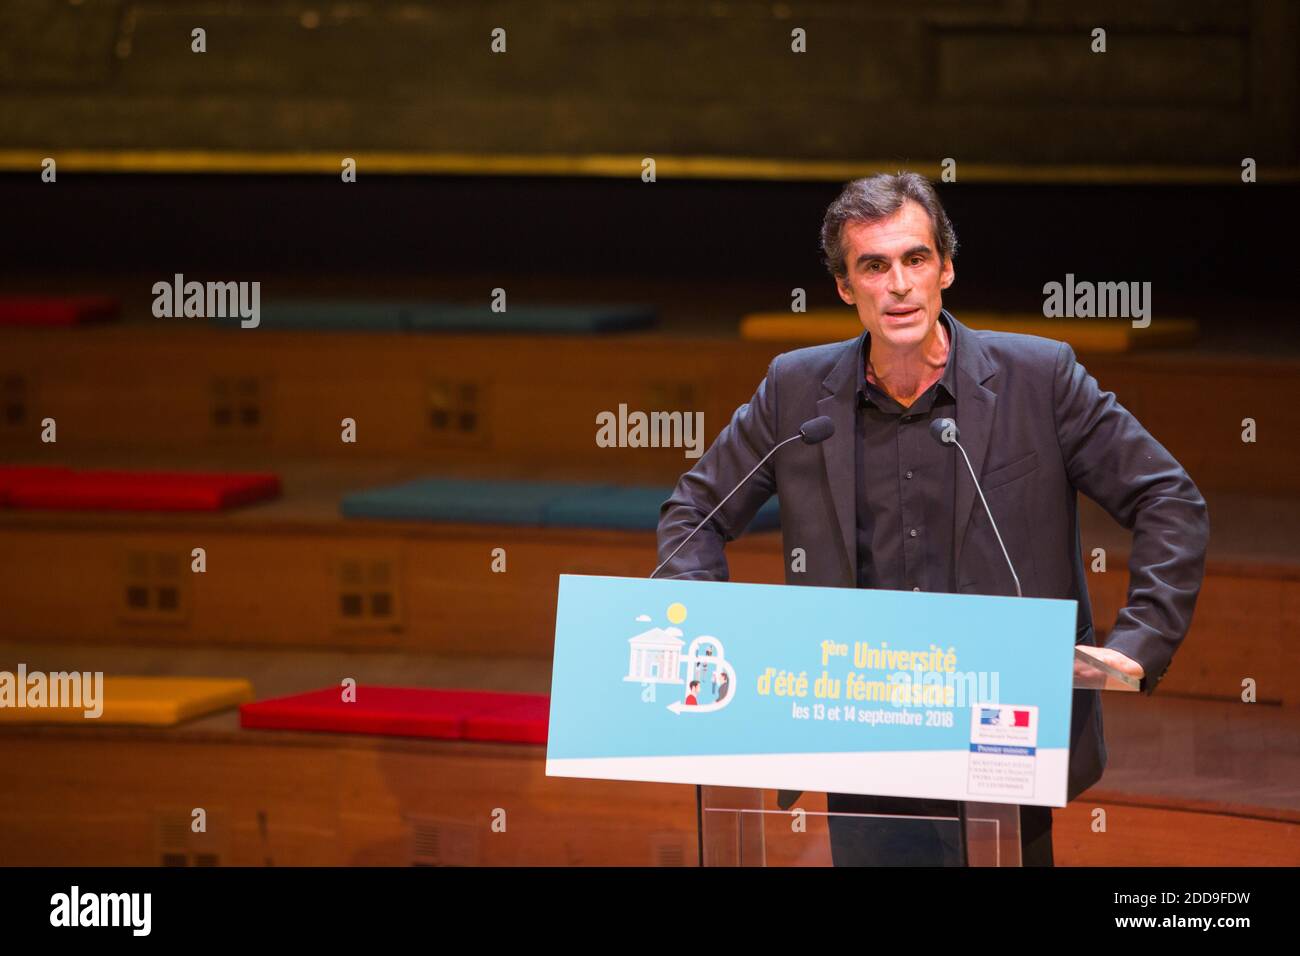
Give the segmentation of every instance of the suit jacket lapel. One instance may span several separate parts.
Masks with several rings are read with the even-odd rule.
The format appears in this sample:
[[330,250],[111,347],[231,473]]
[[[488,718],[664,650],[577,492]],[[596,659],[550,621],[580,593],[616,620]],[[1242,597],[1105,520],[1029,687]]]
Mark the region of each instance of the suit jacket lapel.
[[[835,433],[820,446],[840,536],[840,545],[853,576],[844,586],[855,587],[858,564],[856,539],[855,402],[858,383],[865,371],[858,366],[864,335],[845,343],[843,353],[823,382],[824,397],[817,402],[818,415],[827,415],[835,425]],[[957,329],[957,417],[961,442],[969,457],[976,475],[982,474],[992,431],[997,395],[984,385],[997,371],[972,329],[960,324],[946,309],[945,316]],[[959,559],[965,538],[977,501],[977,495],[963,461],[958,461],[955,498],[955,559]]]
[[818,414],[828,416],[834,424],[834,434],[820,445],[829,488],[840,533],[840,544],[852,576],[843,586],[854,587],[857,580],[855,438],[855,400],[858,382],[865,371],[857,366],[865,333],[845,344],[844,352],[822,384],[826,395],[817,402]]
[[[945,310],[950,322],[958,326],[956,419],[958,423],[959,439],[970,459],[971,466],[977,476],[983,473],[996,408],[997,394],[982,384],[994,376],[996,369],[972,329],[960,324]],[[964,461],[957,461],[955,503],[955,560],[959,560],[968,528],[979,499]],[[959,571],[955,584],[961,584]],[[953,453],[960,458],[961,452],[955,449]]]

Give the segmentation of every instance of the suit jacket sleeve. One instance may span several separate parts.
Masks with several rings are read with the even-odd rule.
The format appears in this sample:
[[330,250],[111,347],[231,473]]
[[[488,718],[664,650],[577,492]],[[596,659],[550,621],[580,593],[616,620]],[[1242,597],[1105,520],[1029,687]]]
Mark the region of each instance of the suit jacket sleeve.
[[1058,438],[1070,483],[1098,503],[1132,535],[1126,605],[1119,613],[1106,645],[1143,665],[1145,676],[1141,689],[1150,694],[1164,674],[1189,628],[1202,580],[1209,529],[1206,502],[1187,473],[1163,446],[1079,364],[1071,347],[1063,342],[1056,357],[1054,399]]
[[[662,505],[658,531],[658,554],[661,562],[777,442],[776,373],[779,356],[769,365],[767,374],[748,403],[738,408],[730,421],[694,467],[680,478],[670,498]],[[769,460],[727,502],[723,507],[682,549],[658,576],[665,578],[726,581],[729,573],[723,546],[738,536],[776,490],[773,460]]]

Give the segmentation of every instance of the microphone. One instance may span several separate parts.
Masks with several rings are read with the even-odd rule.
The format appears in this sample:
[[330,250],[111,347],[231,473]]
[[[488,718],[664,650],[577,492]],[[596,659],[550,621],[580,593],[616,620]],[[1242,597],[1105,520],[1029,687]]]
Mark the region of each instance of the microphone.
[[[956,421],[947,417],[933,420],[930,425],[930,433],[935,440],[946,447],[955,446],[960,450],[978,494],[986,512],[1015,584],[1018,597],[1023,597],[1020,581],[1005,547],[995,521],[966,452],[959,442],[959,430]],[[969,866],[969,853],[966,834],[968,813],[966,801],[958,801],[958,848],[962,865]],[[954,573],[956,569],[956,557],[954,553]]]
[[960,450],[990,522],[1015,584],[1018,597],[1023,597],[1020,581],[1008,554],[995,521],[966,452],[959,442],[959,430],[957,424],[953,419],[945,417],[933,420],[930,424],[930,433],[934,439],[942,445],[949,447],[954,446]]
[[778,450],[792,441],[800,440],[809,445],[819,444],[832,436],[835,430],[834,422],[827,416],[819,416],[804,423],[800,428],[798,433],[787,438],[773,446],[758,462],[728,493],[709,514],[697,524],[664,561],[659,564],[648,577],[652,578],[669,563],[681,549],[756,472]]
[[832,419],[827,416],[820,416],[805,423],[801,426],[799,435],[806,444],[817,444],[833,436],[835,429]]

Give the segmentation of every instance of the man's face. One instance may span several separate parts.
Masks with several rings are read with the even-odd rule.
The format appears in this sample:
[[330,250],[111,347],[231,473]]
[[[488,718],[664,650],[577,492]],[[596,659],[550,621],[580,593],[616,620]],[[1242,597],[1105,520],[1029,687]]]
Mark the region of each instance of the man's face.
[[922,343],[931,332],[942,308],[942,290],[950,286],[955,276],[951,259],[939,260],[929,216],[920,204],[908,199],[894,214],[876,223],[848,222],[843,228],[847,277],[837,280],[838,293],[845,302],[856,307],[860,320],[875,342],[882,340],[893,347],[907,349]]

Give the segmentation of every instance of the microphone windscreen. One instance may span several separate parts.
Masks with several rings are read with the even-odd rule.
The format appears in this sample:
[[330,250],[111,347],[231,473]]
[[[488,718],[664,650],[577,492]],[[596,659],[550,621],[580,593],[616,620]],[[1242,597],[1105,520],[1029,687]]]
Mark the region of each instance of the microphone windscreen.
[[957,424],[953,419],[945,417],[933,420],[930,424],[930,433],[937,442],[944,445],[951,445],[960,440]]
[[827,416],[820,416],[804,423],[800,430],[803,442],[807,444],[817,444],[831,437],[834,433],[835,427],[831,418]]

